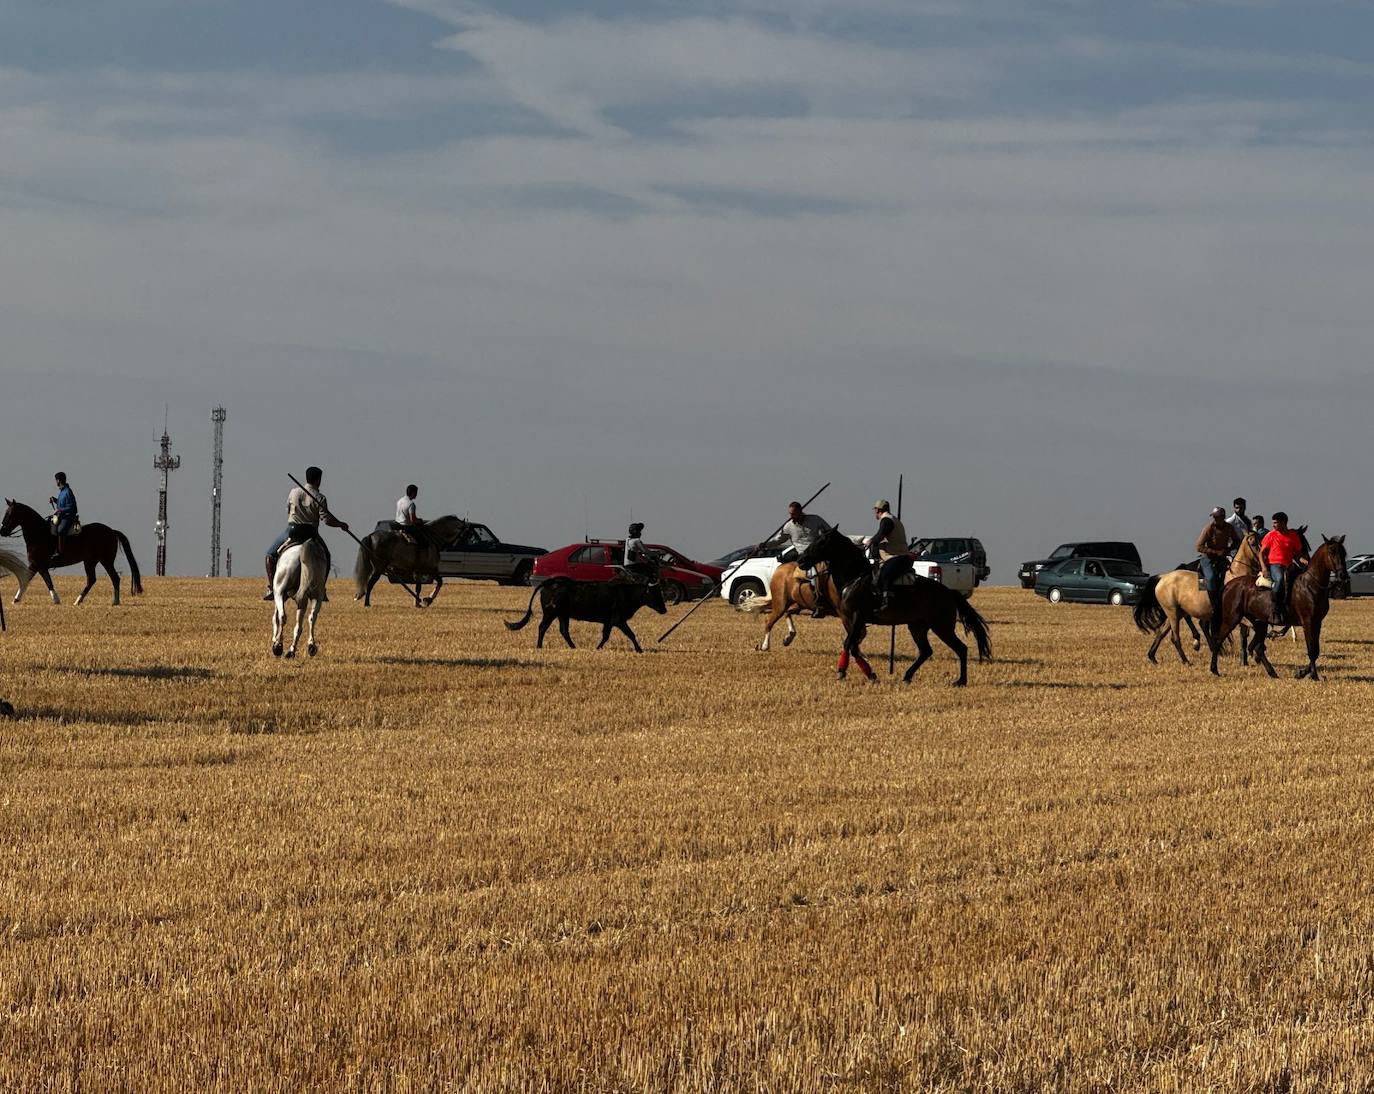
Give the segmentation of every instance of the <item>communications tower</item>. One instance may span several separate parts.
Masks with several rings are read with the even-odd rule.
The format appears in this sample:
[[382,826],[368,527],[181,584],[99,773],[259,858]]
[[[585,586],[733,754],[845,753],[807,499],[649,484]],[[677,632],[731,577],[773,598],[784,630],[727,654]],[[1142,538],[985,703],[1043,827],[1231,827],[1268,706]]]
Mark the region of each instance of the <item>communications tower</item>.
[[167,412],[165,408],[164,417],[164,431],[160,440],[160,454],[154,458],[154,468],[161,472],[160,482],[158,516],[155,531],[158,545],[156,556],[156,575],[165,577],[166,559],[167,509],[168,479],[170,472],[180,468],[181,456],[171,456],[171,444],[167,429]]
[[209,576],[216,577],[220,575],[221,541],[221,513],[223,470],[223,441],[224,425],[227,413],[223,406],[216,406],[212,411],[211,420],[214,426],[213,457],[212,514],[211,546],[212,560]]

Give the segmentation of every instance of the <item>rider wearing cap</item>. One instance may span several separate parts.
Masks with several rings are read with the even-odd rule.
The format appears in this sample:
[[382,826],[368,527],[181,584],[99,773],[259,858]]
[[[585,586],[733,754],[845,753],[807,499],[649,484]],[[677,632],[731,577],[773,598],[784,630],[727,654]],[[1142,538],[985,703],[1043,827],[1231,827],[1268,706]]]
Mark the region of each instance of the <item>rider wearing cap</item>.
[[1228,557],[1241,541],[1234,527],[1227,521],[1225,511],[1221,506],[1212,508],[1211,518],[1198,537],[1195,548],[1202,555],[1200,571],[1211,605],[1211,617],[1208,622],[1213,636],[1219,632],[1222,619],[1222,596],[1228,565]]
[[55,510],[54,531],[57,540],[52,560],[56,562],[63,551],[65,544],[65,538],[75,525],[78,519],[77,503],[73,492],[67,481],[66,473],[58,471],[54,476],[57,489],[57,495],[49,499]]
[[902,522],[890,512],[890,503],[885,499],[879,499],[874,503],[873,510],[878,522],[878,528],[869,540],[867,551],[871,562],[881,565],[878,571],[877,583],[880,594],[879,612],[891,606],[894,585],[899,578],[913,569],[914,557],[910,554],[908,537]]
[[644,526],[642,522],[634,522],[628,526],[623,563],[626,571],[640,576],[647,580],[652,579],[657,569],[657,560],[642,541]]

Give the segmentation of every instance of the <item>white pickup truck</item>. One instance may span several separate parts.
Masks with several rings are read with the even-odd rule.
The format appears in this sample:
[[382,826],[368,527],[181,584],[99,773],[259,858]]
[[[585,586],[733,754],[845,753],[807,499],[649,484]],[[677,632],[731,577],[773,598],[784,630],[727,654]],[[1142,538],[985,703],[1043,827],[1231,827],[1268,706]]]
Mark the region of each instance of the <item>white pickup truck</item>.
[[[738,608],[746,598],[767,595],[771,579],[778,566],[787,561],[794,561],[798,553],[790,545],[780,551],[771,551],[736,562],[726,569],[721,578],[720,595]],[[918,575],[936,580],[967,597],[971,596],[976,584],[976,567],[970,563],[954,563],[916,560],[912,571]],[[857,544],[866,545],[868,537],[850,536]]]

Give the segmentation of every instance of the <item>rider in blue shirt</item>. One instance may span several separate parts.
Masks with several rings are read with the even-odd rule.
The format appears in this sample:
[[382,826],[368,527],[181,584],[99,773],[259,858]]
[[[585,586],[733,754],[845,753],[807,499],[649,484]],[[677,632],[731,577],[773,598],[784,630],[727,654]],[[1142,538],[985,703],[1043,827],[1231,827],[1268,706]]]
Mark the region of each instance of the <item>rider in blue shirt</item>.
[[65,472],[57,472],[54,479],[58,489],[57,495],[49,499],[56,511],[55,533],[57,541],[53,559],[56,560],[63,552],[65,537],[72,529],[78,518],[77,503],[73,492],[67,481]]

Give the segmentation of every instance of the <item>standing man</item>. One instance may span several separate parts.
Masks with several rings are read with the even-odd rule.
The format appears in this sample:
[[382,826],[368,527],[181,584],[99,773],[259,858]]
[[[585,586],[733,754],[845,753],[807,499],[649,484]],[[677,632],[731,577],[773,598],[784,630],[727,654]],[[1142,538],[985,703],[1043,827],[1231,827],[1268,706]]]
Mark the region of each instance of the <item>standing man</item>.
[[287,543],[302,543],[312,539],[317,540],[325,549],[327,565],[333,564],[329,550],[319,531],[321,519],[326,525],[348,531],[350,526],[338,520],[329,512],[326,499],[319,489],[322,479],[322,470],[312,465],[306,471],[307,490],[295,485],[287,497],[287,528],[271,545],[265,558],[268,589],[263,599],[272,600],[272,582],[279,553]]
[[891,513],[889,501],[880,498],[874,503],[873,510],[878,523],[878,528],[870,539],[867,550],[870,561],[876,564],[881,562],[877,582],[880,593],[879,612],[891,606],[894,585],[898,578],[912,570],[914,559],[910,553],[907,534],[902,521]]
[[[781,535],[788,540],[798,557],[832,527],[818,515],[805,513],[801,504],[795,500],[788,504],[789,521],[782,528]],[[803,580],[811,584],[814,603],[812,618],[823,618],[827,613],[820,582],[817,577],[816,569],[813,567],[807,570]]]
[[1236,531],[1239,540],[1243,540],[1251,529],[1251,521],[1246,512],[1247,506],[1246,498],[1238,497],[1233,500],[1233,513],[1226,519]]
[[1303,560],[1304,550],[1302,537],[1288,528],[1288,517],[1284,511],[1273,513],[1273,528],[1265,537],[1261,545],[1261,557],[1267,567],[1273,586],[1271,590],[1271,625],[1280,627],[1286,625],[1287,608],[1291,585],[1290,574],[1292,565]]
[[54,476],[58,494],[48,500],[55,510],[56,521],[54,527],[56,538],[56,547],[52,558],[52,562],[57,562],[63,551],[66,536],[74,526],[78,518],[77,503],[73,492],[68,484],[66,473],[59,471]]
[[1195,548],[1201,555],[1201,576],[1211,604],[1211,612],[1209,637],[1219,632],[1222,615],[1222,596],[1228,564],[1228,557],[1241,541],[1232,524],[1227,521],[1224,508],[1217,506],[1211,512],[1211,518],[1198,537]]

